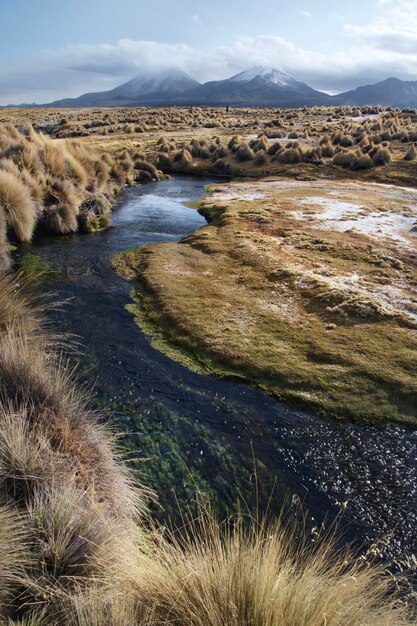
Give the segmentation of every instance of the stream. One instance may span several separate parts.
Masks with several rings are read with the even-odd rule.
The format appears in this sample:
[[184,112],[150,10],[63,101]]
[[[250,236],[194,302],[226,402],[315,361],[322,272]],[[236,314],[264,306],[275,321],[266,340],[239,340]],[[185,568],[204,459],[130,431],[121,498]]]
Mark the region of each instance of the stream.
[[396,426],[373,427],[325,421],[286,405],[244,384],[216,379],[194,373],[154,350],[125,307],[129,302],[131,285],[115,275],[110,266],[110,258],[116,252],[155,242],[175,241],[205,224],[205,219],[182,203],[201,198],[209,181],[178,177],[171,180],[130,189],[123,195],[113,213],[113,228],[93,235],[80,234],[39,241],[16,253],[21,261],[30,262],[34,259],[51,269],[51,278],[41,285],[45,292],[53,292],[53,299],[65,301],[61,309],[50,314],[56,329],[78,335],[83,353],[78,357],[82,378],[94,383],[94,394],[100,407],[107,411],[111,424],[120,434],[120,444],[129,462],[142,480],[154,488],[161,500],[155,511],[162,518],[190,502],[196,490],[207,494],[221,513],[234,509],[238,498],[251,510],[255,504],[276,514],[285,502],[292,508],[301,502],[308,511],[311,524],[333,520],[341,507],[344,511],[342,526],[347,539],[367,544],[385,536],[384,555],[399,559],[416,552],[416,434],[413,429]]

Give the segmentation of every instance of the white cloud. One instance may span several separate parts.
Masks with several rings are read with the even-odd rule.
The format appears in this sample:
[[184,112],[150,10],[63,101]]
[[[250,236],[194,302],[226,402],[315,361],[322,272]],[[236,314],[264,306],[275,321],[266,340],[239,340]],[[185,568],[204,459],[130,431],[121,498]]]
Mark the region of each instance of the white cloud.
[[343,27],[355,43],[351,48],[329,54],[303,48],[279,36],[237,37],[229,46],[218,46],[208,50],[199,50],[183,44],[170,44],[153,41],[123,39],[114,44],[90,45],[71,45],[58,50],[44,50],[30,66],[17,68],[12,72],[0,72],[0,103],[21,102],[46,102],[87,92],[110,89],[148,68],[177,66],[202,82],[227,77],[256,64],[278,67],[319,89],[334,92],[350,89],[361,84],[379,81],[391,75],[404,79],[417,79],[417,2],[413,0],[397,0],[389,2],[377,0],[378,6],[376,18],[369,24],[348,24]]
[[312,17],[312,15],[309,11],[303,10],[300,13],[301,15],[305,17],[310,18]]
[[192,17],[192,21],[197,22],[200,20],[199,16],[196,14],[195,13]]
[[396,0],[396,3],[385,0],[379,0],[380,12],[374,21],[368,24],[361,25],[355,24],[345,24],[345,30],[347,33],[361,38],[367,43],[373,47],[386,53],[398,53],[402,55],[412,55],[417,56],[417,4],[415,0]]

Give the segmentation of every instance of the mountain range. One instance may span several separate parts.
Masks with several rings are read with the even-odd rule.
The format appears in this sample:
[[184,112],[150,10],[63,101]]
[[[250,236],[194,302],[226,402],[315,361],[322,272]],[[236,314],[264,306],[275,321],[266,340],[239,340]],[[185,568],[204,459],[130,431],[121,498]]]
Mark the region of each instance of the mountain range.
[[417,108],[417,81],[403,81],[396,78],[390,78],[373,85],[360,86],[356,89],[332,96],[317,90],[304,83],[297,80],[283,71],[273,68],[256,66],[226,79],[200,83],[178,68],[172,68],[156,71],[146,71],[110,91],[87,93],[75,98],[69,98],[53,102],[44,106],[57,107],[136,106],[152,106],[185,105],[281,107],[298,107],[328,105],[351,105],[355,106],[374,105],[383,105],[404,108]]

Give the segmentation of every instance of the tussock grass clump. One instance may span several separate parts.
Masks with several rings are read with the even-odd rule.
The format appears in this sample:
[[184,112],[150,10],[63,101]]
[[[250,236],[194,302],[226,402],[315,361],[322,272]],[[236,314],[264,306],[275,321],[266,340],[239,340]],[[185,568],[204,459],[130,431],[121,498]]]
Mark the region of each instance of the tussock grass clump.
[[286,149],[278,153],[276,157],[280,163],[291,164],[301,163],[303,159],[303,155],[301,149],[298,147],[289,147],[289,143]]
[[57,351],[54,340],[45,332],[38,308],[32,313],[26,297],[18,291],[14,282],[5,276],[0,281],[0,502],[22,518],[14,531],[6,525],[1,532],[10,533],[18,539],[23,532],[28,535],[26,575],[15,586],[13,604],[19,603],[30,611],[32,604],[48,605],[50,586],[72,586],[74,577],[82,577],[103,572],[98,558],[103,554],[112,561],[125,542],[133,542],[131,522],[140,510],[141,492],[134,491],[127,471],[116,460],[111,437],[98,422],[98,416],[89,407],[89,401],[76,387],[71,370]]
[[346,168],[353,170],[362,170],[369,169],[374,165],[369,155],[362,152],[360,148],[355,151],[341,151],[336,154],[333,159],[333,164],[341,167]]
[[282,148],[281,144],[277,141],[276,141],[270,145],[267,151],[268,154],[270,155],[274,155],[278,153]]
[[45,212],[44,221],[45,225],[50,232],[65,234],[75,232],[78,227],[77,217],[73,207],[69,203],[51,207]]
[[415,160],[417,156],[417,152],[415,147],[414,144],[409,148],[409,149],[404,157],[404,160],[407,161],[411,161]]
[[[127,149],[116,156],[101,155],[77,142],[63,139],[54,139],[36,132],[31,125],[23,134],[14,125],[0,125],[0,248],[1,270],[8,270],[7,249],[7,236],[20,242],[30,241],[37,225],[50,232],[65,234],[83,228],[89,231],[105,227],[110,223],[110,212],[116,182],[121,185],[133,183],[134,163]],[[155,166],[145,161],[139,169],[149,172],[153,177],[158,178]],[[103,205],[107,207],[105,215],[102,210]],[[88,211],[83,210],[88,204]]]
[[373,165],[378,166],[382,166],[386,165],[390,163],[392,158],[390,153],[388,149],[384,148],[380,148],[373,154],[372,159],[372,161]]
[[151,180],[158,180],[159,178],[158,170],[157,169],[153,164],[143,160],[136,160],[134,164],[134,168],[143,172],[146,172],[151,176]]
[[156,622],[198,626],[248,626],[255,623],[264,626],[292,626],[296,624],[312,626],[334,623],[349,626],[395,624],[407,623],[405,611],[394,609],[394,603],[386,598],[387,583],[380,578],[377,569],[359,564],[344,554],[337,554],[329,536],[316,547],[294,527],[288,526],[281,520],[271,524],[264,522],[245,525],[239,517],[227,526],[222,526],[206,513],[187,528],[182,537],[172,536],[170,543],[163,543],[160,556],[163,565],[161,582],[154,590],[154,610],[157,617]]
[[255,165],[260,166],[264,165],[267,161],[267,157],[265,151],[263,150],[261,150],[257,152],[255,157],[254,160]]
[[30,192],[23,182],[13,174],[6,171],[0,170],[0,211],[4,211],[6,223],[13,229],[16,236],[19,241],[26,242],[31,240],[36,221],[36,208]]
[[235,157],[236,161],[240,162],[249,161],[253,159],[255,155],[255,154],[248,144],[244,143],[242,143],[238,148],[235,154]]
[[25,136],[14,128],[3,126],[0,130],[0,212],[4,212],[3,219],[7,225],[8,234],[18,241],[30,241],[37,223],[53,232],[60,233],[74,232],[78,229],[81,204],[86,197],[94,197],[97,193],[110,198],[112,193],[108,166],[99,157],[76,144],[61,140],[53,140],[35,132],[30,126]]
[[188,167],[192,162],[193,158],[191,154],[188,149],[184,149],[179,151],[174,155],[173,162],[177,168],[182,169],[187,169]]
[[230,164],[222,158],[218,158],[214,163],[213,166],[213,171],[217,174],[227,176],[231,176],[232,174],[232,169]]
[[172,168],[172,160],[170,156],[164,153],[159,153],[156,160],[156,164],[158,169],[164,172],[170,172]]

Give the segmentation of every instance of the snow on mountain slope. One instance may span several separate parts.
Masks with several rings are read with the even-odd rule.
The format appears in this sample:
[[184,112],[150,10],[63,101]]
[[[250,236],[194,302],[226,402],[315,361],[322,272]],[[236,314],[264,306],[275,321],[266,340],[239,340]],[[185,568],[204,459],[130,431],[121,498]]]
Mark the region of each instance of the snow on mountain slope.
[[283,87],[291,86],[296,82],[294,78],[285,72],[277,69],[263,66],[255,66],[232,77],[228,80],[235,82],[248,82],[257,78],[261,78],[267,82]]
[[199,85],[198,81],[191,78],[188,74],[177,68],[171,68],[163,70],[144,72],[133,78],[127,82],[114,89],[113,92],[128,97],[144,96],[159,93],[182,93]]

